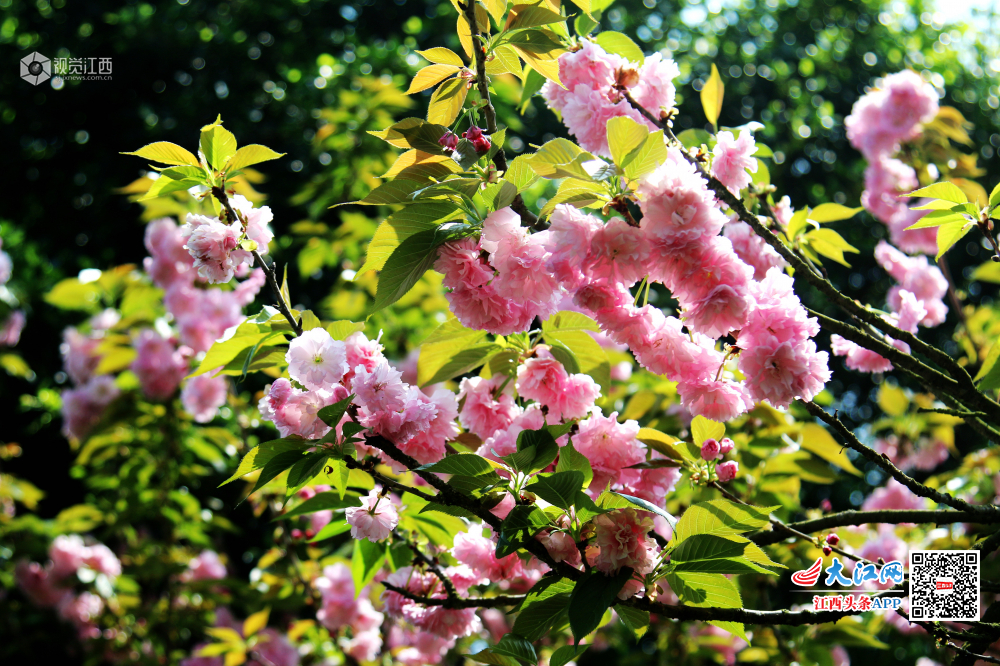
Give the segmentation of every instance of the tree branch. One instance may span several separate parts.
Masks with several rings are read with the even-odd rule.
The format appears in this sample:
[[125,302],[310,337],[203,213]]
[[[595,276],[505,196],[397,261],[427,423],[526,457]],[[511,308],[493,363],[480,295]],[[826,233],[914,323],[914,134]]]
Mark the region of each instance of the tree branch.
[[934,501],[962,511],[983,515],[1000,515],[1000,511],[997,507],[973,505],[967,502],[923,485],[899,470],[884,454],[880,455],[870,448],[861,443],[855,436],[835,415],[831,415],[813,401],[801,401],[812,415],[820,419],[840,434],[847,446],[878,466],[903,485],[919,496],[929,498]]
[[[858,511],[850,510],[832,514],[816,519],[786,524],[786,527],[805,533],[821,532],[832,528],[877,523],[893,524],[910,523],[919,524],[924,523],[936,524],[969,523],[989,524],[1000,523],[1000,511],[995,515],[952,510],[892,510]],[[750,540],[760,546],[771,545],[783,541],[788,537],[775,530],[758,532],[747,536]]]
[[[301,323],[292,316],[289,304],[285,302],[276,278],[274,268],[267,265],[258,250],[253,250],[252,254],[256,262],[264,272],[268,284],[277,299],[277,308],[290,324],[296,337],[303,335]],[[231,205],[223,187],[216,186],[211,189],[213,195],[223,207],[230,222],[242,221]]]
[[451,609],[476,608],[492,608],[517,605],[524,600],[525,596],[500,595],[493,597],[465,598],[436,598],[420,596],[387,582],[380,583],[387,589],[415,602],[428,606],[441,606]]

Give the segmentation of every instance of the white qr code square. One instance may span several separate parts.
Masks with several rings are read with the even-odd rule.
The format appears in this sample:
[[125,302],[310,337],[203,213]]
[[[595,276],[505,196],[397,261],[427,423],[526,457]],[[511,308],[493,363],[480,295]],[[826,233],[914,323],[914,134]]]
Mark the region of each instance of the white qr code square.
[[910,621],[976,621],[980,619],[980,551],[930,551],[910,551],[909,556],[910,588]]

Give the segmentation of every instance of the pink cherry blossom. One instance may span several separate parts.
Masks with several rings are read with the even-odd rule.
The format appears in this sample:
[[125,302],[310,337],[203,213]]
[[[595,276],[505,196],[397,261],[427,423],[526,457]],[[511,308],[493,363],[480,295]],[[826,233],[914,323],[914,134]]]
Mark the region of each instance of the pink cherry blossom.
[[577,434],[573,436],[573,443],[576,449],[590,461],[595,476],[589,488],[600,494],[609,482],[613,484],[618,483],[622,469],[645,461],[645,446],[636,439],[640,429],[637,421],[629,420],[619,424],[616,411],[606,417],[602,416],[600,410],[596,408],[589,418],[580,422]]
[[717,421],[727,421],[752,409],[754,399],[744,384],[725,379],[715,379],[711,377],[683,379],[678,383],[678,392],[682,399],[682,404],[692,413]]
[[514,553],[498,559],[496,555],[496,546],[493,542],[482,535],[482,527],[474,526],[467,532],[461,532],[456,535],[451,553],[458,562],[467,566],[484,582],[510,580],[523,574],[521,559]]
[[191,351],[190,348],[184,347],[177,348],[174,342],[165,338],[152,329],[147,328],[139,332],[134,343],[137,355],[130,368],[138,377],[144,394],[151,400],[165,400],[173,394],[187,373]]
[[348,369],[345,344],[341,341],[334,341],[327,329],[315,328],[302,333],[291,341],[284,359],[289,363],[288,372],[291,377],[306,388],[313,390],[330,390],[333,385],[339,383]]
[[52,575],[58,578],[64,578],[71,575],[84,566],[84,562],[89,555],[89,549],[85,544],[81,536],[74,534],[57,536],[49,546],[49,556],[52,562]]
[[189,562],[188,569],[186,576],[191,580],[217,580],[225,578],[227,574],[225,565],[221,562],[217,553],[211,550],[204,550],[196,557]]
[[209,423],[216,415],[220,407],[226,403],[229,385],[225,377],[213,377],[210,372],[187,379],[181,393],[181,400],[185,410],[199,423]]
[[547,270],[567,289],[575,289],[585,284],[585,277],[581,269],[588,256],[593,238],[603,227],[599,219],[567,204],[558,204],[549,219],[550,225],[548,229],[537,234],[549,254],[546,263]]
[[439,248],[438,255],[434,265],[435,270],[444,275],[443,285],[448,288],[453,289],[464,287],[473,288],[485,285],[494,278],[495,271],[481,255],[479,244],[475,238],[465,238],[458,241],[447,243]]
[[558,282],[545,268],[548,254],[542,238],[529,234],[525,228],[520,227],[520,216],[508,207],[492,213],[485,218],[480,243],[481,249],[489,254],[489,263],[497,270],[497,275],[491,283],[498,295],[528,305],[536,316],[546,317],[556,311],[556,306],[561,295]]
[[297,649],[290,643],[286,637],[274,629],[266,628],[257,633],[258,641],[253,649],[253,654],[257,661],[263,665],[274,666],[298,666],[300,659]]
[[88,547],[84,559],[84,565],[92,570],[105,575],[112,579],[116,578],[121,574],[122,570],[121,563],[117,556],[106,545],[97,543]]
[[[907,253],[936,255],[937,249],[937,227],[930,227],[915,229],[908,229],[931,211],[927,210],[913,210],[909,207],[897,211],[887,223],[890,234],[890,241],[892,245]],[[927,202],[927,199],[910,199],[910,207],[917,206]]]
[[243,214],[247,221],[246,230],[247,237],[258,244],[257,251],[263,255],[268,255],[268,247],[274,236],[268,224],[273,220],[273,213],[267,205],[259,208],[254,208],[252,203],[243,196],[237,194],[229,197],[231,206],[238,212]]
[[226,225],[218,219],[195,214],[188,214],[187,223],[182,230],[186,238],[185,247],[194,259],[194,267],[202,278],[213,284],[226,283],[233,279],[237,266],[249,259],[249,253],[238,249],[243,230],[239,221]]
[[914,169],[897,159],[881,156],[877,160],[870,162],[865,172],[865,190],[862,194],[861,201],[862,205],[881,221],[888,224],[898,212],[907,210],[911,201],[900,196],[920,187]]
[[831,337],[831,350],[835,356],[845,357],[845,363],[848,368],[856,371],[868,373],[884,373],[892,371],[893,366],[890,361],[875,352],[860,346],[853,342],[848,340],[834,333]]
[[399,516],[389,496],[382,496],[374,489],[369,492],[368,496],[361,499],[361,507],[351,507],[346,510],[346,520],[351,526],[351,536],[356,539],[366,538],[372,542],[382,541],[388,537],[398,524]]
[[896,151],[900,143],[914,138],[922,132],[920,125],[933,119],[938,110],[938,95],[935,89],[912,70],[904,70],[885,77],[879,87],[866,94],[855,103],[851,115],[845,119],[845,126],[850,143],[872,161],[883,155],[890,155]]
[[700,453],[702,459],[708,461],[715,460],[721,457],[721,447],[718,441],[712,438],[708,438],[702,443]]
[[887,297],[888,306],[897,313],[902,305],[901,291],[909,291],[919,300],[927,313],[920,322],[923,326],[931,327],[936,326],[943,322],[948,310],[942,299],[947,292],[947,281],[937,266],[930,265],[926,256],[909,257],[884,241],[880,241],[875,250],[875,257],[878,262],[899,284],[891,289]]
[[150,222],[145,229],[145,246],[150,255],[144,261],[144,267],[156,286],[166,289],[177,283],[188,283],[193,281],[195,277],[194,260],[184,247],[186,241],[180,227],[171,218],[160,218]]
[[811,340],[795,342],[762,342],[740,352],[739,368],[746,378],[746,386],[753,398],[758,401],[767,400],[775,407],[784,408],[796,399],[810,400],[821,391],[831,375],[828,365],[828,353],[815,350],[817,345]]
[[356,396],[356,402],[372,413],[384,411],[399,411],[403,406],[408,387],[401,381],[401,373],[392,367],[388,362],[383,360],[370,371],[363,366],[359,366],[354,369],[355,374],[351,384],[352,391]]
[[[484,440],[490,437],[497,431],[508,427],[521,410],[514,401],[512,394],[513,384],[507,380],[507,376],[498,374],[488,380],[481,377],[462,378],[459,388],[458,400],[464,402],[459,418],[463,427]],[[505,389],[500,390],[505,383]]]
[[23,310],[18,309],[13,311],[0,325],[0,347],[14,347],[19,343],[22,332],[26,324],[26,316]]
[[294,388],[288,379],[279,378],[269,388],[257,405],[263,419],[274,423],[283,438],[295,434],[310,439],[323,437],[331,429],[318,416],[318,411],[324,407],[347,397],[347,390],[340,386],[331,396],[314,391],[304,391]]
[[751,157],[757,150],[753,136],[747,129],[741,129],[738,139],[729,131],[720,131],[716,137],[717,143],[713,150],[712,175],[719,179],[731,193],[738,196],[740,191],[751,183],[752,179],[749,173],[756,173],[758,169],[757,160]]
[[341,638],[340,645],[344,652],[358,662],[371,662],[376,660],[382,648],[382,640],[380,632],[376,630],[356,632],[351,639]]
[[545,547],[552,559],[557,562],[566,562],[572,566],[579,566],[582,562],[580,552],[571,535],[565,532],[559,531],[553,531],[548,534],[540,537],[539,539]]
[[69,438],[76,439],[83,439],[98,424],[105,408],[121,393],[115,383],[114,378],[108,375],[101,375],[92,378],[84,385],[63,392],[62,399],[63,434]]
[[649,249],[641,229],[629,225],[623,218],[615,217],[606,224],[599,227],[592,236],[590,250],[582,268],[590,280],[613,282],[629,287],[639,281],[645,274],[645,267],[649,254]]
[[727,483],[735,478],[738,471],[738,463],[735,461],[726,461],[716,466],[716,472],[720,482]]
[[752,228],[744,222],[737,220],[731,220],[725,226],[723,232],[725,236],[732,244],[734,252],[745,263],[754,269],[753,278],[758,281],[763,280],[768,270],[773,267],[783,267],[787,264],[776,251],[754,232]]
[[55,607],[66,597],[72,594],[71,590],[59,585],[61,578],[54,573],[52,567],[42,567],[40,563],[22,560],[15,565],[14,574],[15,581],[24,593],[32,602],[41,607]]
[[98,349],[101,343],[101,338],[84,335],[75,328],[69,327],[63,331],[63,342],[60,346],[60,352],[62,356],[65,370],[76,385],[84,384],[91,378],[101,359]]
[[647,535],[653,528],[653,521],[648,513],[629,508],[616,510],[610,513],[597,516],[593,521],[595,543],[600,550],[592,564],[600,571],[607,574],[615,573],[624,566],[632,567],[636,573],[644,574],[652,571],[657,555],[656,543]]
[[526,360],[517,370],[516,388],[520,396],[539,402],[548,409],[548,415],[555,421],[583,417],[601,393],[595,381],[586,374],[568,374],[562,364],[554,358],[546,347],[537,347],[533,357]]
[[864,502],[861,508],[865,511],[888,509],[892,510],[909,509],[923,509],[926,503],[925,499],[918,496],[893,478],[890,478],[885,486],[875,489]]

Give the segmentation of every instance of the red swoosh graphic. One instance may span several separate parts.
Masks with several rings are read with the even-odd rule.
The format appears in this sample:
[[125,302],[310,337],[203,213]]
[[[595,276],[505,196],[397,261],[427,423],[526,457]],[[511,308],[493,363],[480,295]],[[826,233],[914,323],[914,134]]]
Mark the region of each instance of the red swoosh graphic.
[[801,570],[793,573],[791,578],[793,583],[800,586],[809,587],[816,584],[822,569],[822,558],[817,558],[813,565],[808,570]]

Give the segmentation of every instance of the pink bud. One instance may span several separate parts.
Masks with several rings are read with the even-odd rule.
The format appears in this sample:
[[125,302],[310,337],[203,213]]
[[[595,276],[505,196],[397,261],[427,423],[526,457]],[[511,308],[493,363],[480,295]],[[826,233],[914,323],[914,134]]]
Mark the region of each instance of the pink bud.
[[701,447],[701,456],[703,460],[710,461],[719,458],[721,449],[719,442],[713,438],[709,438],[704,441]]
[[839,537],[836,533],[832,533],[826,536],[826,543],[832,546],[836,546],[839,542]]
[[291,531],[291,537],[294,539],[298,540],[302,538],[303,534],[302,530],[296,528]]
[[827,511],[831,511],[832,509],[832,504],[829,499],[823,499],[820,504],[822,510]]
[[726,483],[734,479],[738,470],[738,463],[735,461],[727,461],[716,466],[716,470],[720,482]]
[[828,556],[832,553],[832,549],[828,546],[824,546],[822,549],[824,556]]
[[458,136],[449,131],[439,138],[438,143],[443,147],[449,150],[455,150],[458,142]]
[[310,499],[316,495],[316,491],[313,487],[307,486],[299,490],[297,494],[300,499],[306,500]]
[[719,442],[720,446],[720,453],[723,457],[733,450],[735,445],[731,438],[726,437]]

